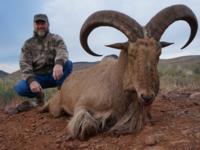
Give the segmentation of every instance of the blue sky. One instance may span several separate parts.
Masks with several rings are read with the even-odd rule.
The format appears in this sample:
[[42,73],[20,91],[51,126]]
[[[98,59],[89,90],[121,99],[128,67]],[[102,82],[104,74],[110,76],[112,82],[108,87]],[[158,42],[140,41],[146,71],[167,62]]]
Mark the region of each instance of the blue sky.
[[[11,73],[19,69],[19,59],[21,48],[25,40],[32,36],[33,30],[33,16],[37,13],[45,13],[48,15],[50,23],[50,31],[57,34],[61,35],[65,41],[70,55],[70,59],[74,62],[81,61],[94,61],[102,59],[102,57],[97,57],[91,56],[84,51],[80,45],[79,36],[80,29],[86,18],[95,11],[102,10],[116,10],[124,13],[130,16],[136,20],[142,25],[144,25],[157,13],[162,9],[173,4],[184,4],[190,7],[196,15],[198,20],[200,20],[200,8],[199,10],[200,1],[194,0],[167,0],[163,1],[153,0],[139,0],[135,1],[131,0],[58,0],[36,0],[32,1],[28,0],[0,0],[0,15],[1,19],[0,38],[0,50],[2,53],[0,56],[0,69]],[[170,58],[188,55],[200,55],[200,35],[199,30],[194,41],[184,50],[179,49],[184,45],[188,38],[190,33],[190,28],[184,21],[178,21],[170,26],[163,35],[161,39],[170,42],[175,42],[175,44],[167,48],[163,49],[161,58]],[[96,53],[102,54],[103,56],[114,53],[119,55],[119,51],[105,47],[104,45],[113,43],[127,41],[126,37],[118,31],[109,27],[102,27],[94,30],[89,37],[89,43],[92,49],[94,49]]]

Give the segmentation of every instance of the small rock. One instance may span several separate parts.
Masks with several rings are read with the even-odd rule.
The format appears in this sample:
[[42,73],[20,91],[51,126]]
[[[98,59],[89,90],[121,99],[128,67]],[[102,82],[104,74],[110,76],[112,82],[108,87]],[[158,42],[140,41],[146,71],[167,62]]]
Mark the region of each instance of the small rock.
[[99,143],[99,139],[94,139],[93,142],[95,143]]
[[157,141],[154,136],[147,136],[146,138],[145,136],[144,144],[147,146],[153,146],[157,144]]
[[44,116],[39,116],[39,119],[44,119]]
[[60,139],[62,138],[58,139],[54,142],[57,144],[58,144],[62,143],[62,139]]
[[200,92],[196,92],[192,94],[191,94],[189,98],[195,100],[200,100]]
[[70,149],[68,150],[74,150],[78,149],[78,146],[77,145],[72,143],[68,143],[67,145],[63,144],[63,145],[62,144],[60,149],[62,149],[63,146],[63,150],[64,149],[68,149],[66,150]]
[[56,147],[58,149],[62,149],[60,147],[62,146],[59,144],[57,144]]
[[197,149],[196,145],[197,146],[195,143],[188,140],[182,140],[178,141],[173,142],[175,143],[170,144],[170,149],[185,150],[196,150]]
[[80,144],[79,147],[81,149],[87,148],[88,147],[88,143],[82,143],[84,144]]
[[42,122],[41,120],[41,125],[47,124],[46,123],[46,121],[44,119]]
[[199,132],[194,135],[200,140],[200,132]]
[[184,139],[180,140],[178,140],[171,142],[171,145],[174,146],[180,146],[178,145],[187,146],[191,144],[192,143],[188,140]]
[[26,128],[25,131],[25,132],[29,132],[30,130]]
[[166,150],[166,149],[160,146],[151,146],[153,147],[148,147],[143,150]]
[[184,129],[186,130],[182,130],[181,133],[186,136],[187,136],[192,133],[192,129]]

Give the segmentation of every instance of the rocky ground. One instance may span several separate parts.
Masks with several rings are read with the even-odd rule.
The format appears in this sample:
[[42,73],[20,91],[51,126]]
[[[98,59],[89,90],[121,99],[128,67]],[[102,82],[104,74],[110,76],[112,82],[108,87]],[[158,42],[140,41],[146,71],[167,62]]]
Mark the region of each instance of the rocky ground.
[[39,114],[36,109],[26,112],[11,116],[4,114],[2,109],[0,112],[0,150],[26,150],[30,149],[35,150],[54,150],[58,149],[75,150],[81,149],[102,150],[200,150],[200,90],[186,90],[184,91],[177,91],[165,92],[161,91],[159,95],[154,102],[152,106],[153,125],[147,124],[143,130],[143,131],[136,135],[128,134],[130,135],[122,135],[118,137],[114,137],[106,133],[103,133],[93,137],[86,141],[81,141],[77,140],[71,141],[67,141],[66,138],[67,133],[66,128],[69,118],[65,116],[58,118],[52,118],[49,113]]

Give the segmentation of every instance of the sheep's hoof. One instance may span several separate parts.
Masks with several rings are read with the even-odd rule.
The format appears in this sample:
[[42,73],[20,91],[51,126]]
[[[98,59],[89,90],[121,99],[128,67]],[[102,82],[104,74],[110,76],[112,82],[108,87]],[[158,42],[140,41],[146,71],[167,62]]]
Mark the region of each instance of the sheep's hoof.
[[68,124],[68,129],[70,134],[75,138],[79,138],[81,140],[86,140],[91,136],[95,135],[98,131],[99,127],[99,122],[94,118],[93,117],[87,110],[81,109],[83,110],[79,110],[72,118]]
[[37,108],[38,113],[44,113],[48,112],[48,107],[45,105]]
[[65,141],[69,141],[74,139],[74,137],[70,134],[69,134],[65,137]]

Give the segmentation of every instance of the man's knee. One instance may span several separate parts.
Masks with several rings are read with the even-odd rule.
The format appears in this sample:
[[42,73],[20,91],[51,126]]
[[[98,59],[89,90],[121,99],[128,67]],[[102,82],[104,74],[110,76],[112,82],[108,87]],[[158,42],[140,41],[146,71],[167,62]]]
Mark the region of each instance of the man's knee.
[[28,85],[26,81],[24,80],[22,80],[18,82],[14,87],[15,92],[19,95],[21,96],[25,96],[26,94],[24,93],[27,93],[28,89]]
[[67,60],[64,66],[64,73],[66,71],[68,74],[72,72],[73,66],[73,65],[72,61],[68,60],[68,62]]
[[65,79],[70,73],[71,73],[73,68],[73,64],[72,61],[69,60],[65,63],[64,68],[64,75],[63,75]]

